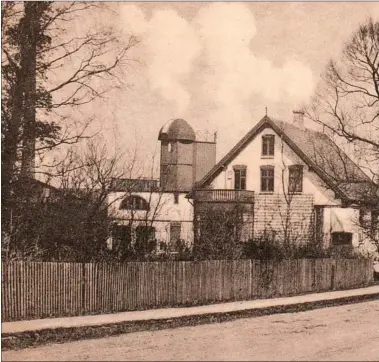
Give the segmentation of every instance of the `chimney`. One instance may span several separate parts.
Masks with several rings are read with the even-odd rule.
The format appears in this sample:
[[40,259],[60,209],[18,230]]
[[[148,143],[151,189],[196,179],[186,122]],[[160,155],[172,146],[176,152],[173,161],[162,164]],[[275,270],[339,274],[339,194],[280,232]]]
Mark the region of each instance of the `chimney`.
[[301,110],[293,110],[293,124],[298,127],[304,129],[304,116],[305,112]]

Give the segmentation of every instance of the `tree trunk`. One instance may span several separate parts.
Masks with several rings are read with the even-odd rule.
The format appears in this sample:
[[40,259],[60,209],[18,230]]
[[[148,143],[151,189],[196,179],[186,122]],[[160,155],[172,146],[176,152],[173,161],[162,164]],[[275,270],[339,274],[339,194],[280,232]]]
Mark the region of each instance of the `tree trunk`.
[[25,41],[21,50],[21,56],[25,63],[24,96],[24,104],[23,111],[24,119],[22,153],[21,176],[30,178],[34,178],[35,172],[35,153],[36,131],[36,74],[37,52],[37,45],[42,39],[41,19],[46,8],[45,4],[36,2],[25,2],[24,35]]

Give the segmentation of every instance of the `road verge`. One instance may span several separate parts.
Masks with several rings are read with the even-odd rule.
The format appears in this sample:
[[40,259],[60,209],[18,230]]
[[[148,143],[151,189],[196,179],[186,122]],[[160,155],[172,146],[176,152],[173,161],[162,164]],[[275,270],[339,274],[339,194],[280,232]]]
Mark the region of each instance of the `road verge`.
[[62,343],[86,339],[102,338],[127,333],[131,333],[143,331],[150,331],[214,323],[220,323],[243,318],[251,318],[281,313],[293,313],[307,311],[315,309],[374,300],[379,299],[379,293],[370,293],[353,296],[343,297],[331,299],[272,306],[225,312],[218,312],[196,315],[197,314],[170,318],[127,321],[116,323],[105,323],[98,325],[69,327],[67,328],[49,328],[32,331],[25,331],[13,333],[2,333],[2,350],[10,350],[34,347],[46,344],[55,343]]

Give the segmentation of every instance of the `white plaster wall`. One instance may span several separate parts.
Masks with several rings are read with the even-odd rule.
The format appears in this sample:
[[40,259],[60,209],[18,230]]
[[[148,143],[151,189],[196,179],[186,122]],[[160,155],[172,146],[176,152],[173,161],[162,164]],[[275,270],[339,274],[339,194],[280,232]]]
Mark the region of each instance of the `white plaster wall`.
[[[144,198],[150,205],[150,210],[147,215],[149,219],[153,218],[160,221],[193,221],[193,207],[189,200],[185,197],[187,193],[179,193],[179,200],[178,204],[175,204],[174,199],[174,193],[159,193],[137,192],[132,194]],[[146,216],[146,211],[134,211],[134,216],[129,210],[120,210],[120,205],[123,198],[129,196],[129,193],[121,192],[113,192],[108,195],[108,203],[110,204],[109,211],[109,216],[113,218],[129,219],[133,216],[136,219],[144,219]],[[153,216],[154,210],[157,210],[155,217]]]
[[[303,193],[313,195],[315,205],[338,205],[341,203],[334,198],[334,193],[328,189],[324,183],[314,172],[310,171],[308,167],[286,143],[270,128],[266,128],[256,136],[227,167],[212,183],[213,188],[218,189],[232,189],[234,186],[234,176],[233,165],[247,165],[247,176],[246,184],[247,190],[255,191],[256,193],[260,193],[260,166],[269,165],[275,166],[275,176],[274,193],[283,194],[283,185],[287,191],[288,181],[288,166],[296,164],[304,165],[303,174]],[[262,135],[271,134],[275,135],[275,148],[274,157],[267,157],[261,156],[262,140]]]
[[[375,245],[362,230],[359,224],[359,209],[353,208],[329,207],[331,208],[325,208],[324,213],[324,238],[326,246],[331,246],[331,233],[337,231],[349,232],[353,234],[352,241],[352,246],[361,253],[367,256],[371,256],[375,255],[376,249]],[[338,220],[336,220],[336,215],[343,215]]]
[[[359,210],[351,208],[329,207],[324,209],[324,222],[323,229],[325,237],[324,239],[327,247],[331,245],[331,232],[349,232],[353,233],[353,246],[358,246],[358,240],[359,228],[357,224],[359,216]],[[336,219],[336,214],[344,216],[339,218],[339,223]]]
[[[118,224],[123,225],[128,224],[129,220],[133,218],[133,227],[138,226],[142,221],[146,220],[146,216],[148,220],[153,220],[153,226],[156,230],[156,237],[158,241],[162,241],[168,243],[170,240],[170,221],[181,221],[181,238],[190,244],[193,242],[193,207],[189,200],[185,197],[186,193],[179,193],[179,202],[175,204],[175,198],[173,193],[161,193],[137,192],[132,195],[137,195],[145,199],[150,205],[150,209],[146,215],[146,211],[134,211],[133,213],[127,210],[120,210],[120,204],[125,197],[130,196],[130,193],[120,192],[113,192],[108,195],[108,204],[110,205],[108,211],[109,218],[115,220]],[[157,212],[154,214],[154,209]]]

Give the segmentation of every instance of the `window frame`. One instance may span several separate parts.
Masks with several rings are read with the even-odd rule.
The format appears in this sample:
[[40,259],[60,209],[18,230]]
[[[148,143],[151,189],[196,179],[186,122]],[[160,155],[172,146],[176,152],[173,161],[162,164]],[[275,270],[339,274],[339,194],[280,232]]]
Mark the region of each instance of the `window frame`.
[[[170,252],[177,253],[178,251],[178,247],[181,240],[182,225],[182,221],[171,221],[170,223],[169,248]],[[173,238],[176,237],[175,239]]]
[[261,157],[266,158],[273,158],[275,155],[275,135],[271,134],[265,134],[267,135],[262,135],[262,142],[261,153]]
[[179,204],[179,193],[174,193],[174,204]]
[[115,251],[121,252],[125,252],[126,251],[130,248],[133,243],[134,234],[133,232],[133,228],[129,225],[118,224],[114,224],[112,227],[111,236],[112,234],[112,245],[111,249]]
[[[288,193],[291,194],[295,194],[302,193],[303,191],[303,182],[304,174],[303,169],[304,169],[303,165],[292,165],[288,167]],[[296,178],[290,176],[295,172],[298,172],[299,178],[296,183]],[[294,185],[295,186],[292,190],[292,186]]]
[[[261,166],[260,169],[260,189],[261,193],[274,193],[275,189],[275,167],[270,165],[265,165],[267,166]],[[272,175],[265,175],[264,172],[268,172],[268,171],[272,172]],[[271,191],[270,184],[270,180],[272,180],[272,189]]]
[[349,232],[332,232],[331,239],[331,243],[333,247],[352,247],[353,233]]
[[155,240],[156,236],[156,228],[152,226],[144,225],[139,225],[135,228],[136,238],[136,242],[146,242],[150,241]]
[[233,166],[234,176],[234,189],[237,190],[246,190],[247,178],[247,167],[244,165]]
[[[148,203],[143,197],[136,195],[132,195],[125,197],[121,202],[119,208],[120,210],[141,211],[148,211],[150,208]],[[133,200],[132,205],[131,204],[131,200]]]

